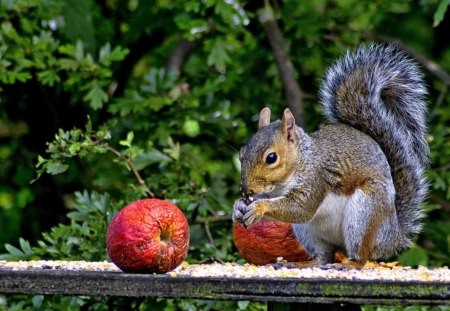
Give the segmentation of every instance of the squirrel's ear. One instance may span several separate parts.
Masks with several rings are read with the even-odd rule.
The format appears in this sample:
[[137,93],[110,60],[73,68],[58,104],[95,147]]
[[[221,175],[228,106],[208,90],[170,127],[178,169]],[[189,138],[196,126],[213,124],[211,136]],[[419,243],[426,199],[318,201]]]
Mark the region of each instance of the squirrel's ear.
[[258,128],[260,128],[269,125],[270,123],[271,110],[269,108],[265,107],[260,111],[259,118]]
[[282,132],[289,142],[295,142],[298,140],[298,136],[296,131],[295,128],[296,128],[295,121],[294,117],[289,108],[286,108],[283,115],[281,128]]

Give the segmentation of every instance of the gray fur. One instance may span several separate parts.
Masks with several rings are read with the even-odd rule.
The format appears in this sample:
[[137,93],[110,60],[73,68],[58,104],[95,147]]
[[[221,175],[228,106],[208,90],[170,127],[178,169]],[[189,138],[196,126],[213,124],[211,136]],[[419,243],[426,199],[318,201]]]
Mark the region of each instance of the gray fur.
[[[345,56],[327,70],[320,91],[321,102],[325,114],[331,122],[347,124],[360,130],[371,136],[379,144],[386,155],[391,168],[396,192],[395,202],[399,224],[403,232],[408,236],[417,233],[422,229],[420,221],[423,217],[421,206],[427,192],[428,185],[424,177],[424,170],[428,163],[429,151],[425,136],[426,129],[425,120],[426,105],[423,98],[427,94],[422,75],[417,66],[393,45],[385,46],[373,44],[366,46],[362,46],[354,53],[347,52]],[[364,78],[364,86],[349,85],[349,77],[356,71],[361,71]],[[350,90],[352,103],[340,101],[339,93],[343,85]],[[356,104],[360,109],[349,109],[349,104]]]

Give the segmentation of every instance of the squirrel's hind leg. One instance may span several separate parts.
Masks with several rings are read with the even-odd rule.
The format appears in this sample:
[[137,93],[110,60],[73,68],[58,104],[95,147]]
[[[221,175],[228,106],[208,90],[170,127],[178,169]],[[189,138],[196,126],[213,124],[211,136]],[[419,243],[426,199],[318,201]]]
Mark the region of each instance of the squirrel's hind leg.
[[310,223],[303,223],[301,224],[293,224],[293,230],[295,234],[297,239],[305,250],[314,258],[317,266],[322,266],[334,262],[336,246],[322,239],[317,233],[314,226]]
[[[379,236],[380,230],[385,224],[389,222],[392,217],[396,217],[395,211],[394,200],[395,193],[393,190],[393,185],[379,181],[367,182],[364,189],[356,189],[348,201],[345,211],[343,229],[346,255],[350,261],[355,261],[357,267],[362,268],[368,260],[373,259],[377,256],[380,240],[376,238]],[[390,242],[385,240],[384,243],[395,243],[395,238]]]

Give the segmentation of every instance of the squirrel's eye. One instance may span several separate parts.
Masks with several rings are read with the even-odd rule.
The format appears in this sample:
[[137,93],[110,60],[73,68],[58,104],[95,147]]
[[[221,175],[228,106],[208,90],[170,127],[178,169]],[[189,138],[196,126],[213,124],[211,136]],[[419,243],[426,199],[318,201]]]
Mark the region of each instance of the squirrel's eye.
[[266,164],[272,164],[276,162],[278,157],[277,158],[277,154],[274,152],[272,152],[267,155],[265,160]]

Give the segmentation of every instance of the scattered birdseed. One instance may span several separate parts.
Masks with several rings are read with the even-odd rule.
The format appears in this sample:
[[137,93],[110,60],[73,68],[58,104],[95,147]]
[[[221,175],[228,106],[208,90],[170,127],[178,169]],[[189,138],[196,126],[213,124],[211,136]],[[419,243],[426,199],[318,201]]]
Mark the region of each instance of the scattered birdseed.
[[[311,279],[333,279],[356,280],[383,280],[396,281],[437,282],[450,283],[450,271],[448,267],[434,268],[419,267],[419,268],[404,267],[397,265],[382,264],[378,265],[370,265],[362,270],[352,269],[337,269],[333,268],[325,269],[318,267],[299,268],[277,267],[276,269],[272,266],[258,266],[250,264],[224,263],[200,264],[190,264],[184,261],[180,266],[167,274],[173,277],[181,277],[185,276],[194,277],[218,277],[241,278],[288,278]],[[39,260],[37,261],[20,261],[16,262],[0,261],[0,270],[41,270],[39,269],[52,270],[83,271],[114,272],[122,271],[112,263],[108,262],[66,261],[51,261]]]

